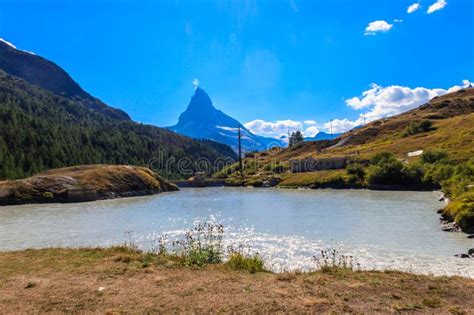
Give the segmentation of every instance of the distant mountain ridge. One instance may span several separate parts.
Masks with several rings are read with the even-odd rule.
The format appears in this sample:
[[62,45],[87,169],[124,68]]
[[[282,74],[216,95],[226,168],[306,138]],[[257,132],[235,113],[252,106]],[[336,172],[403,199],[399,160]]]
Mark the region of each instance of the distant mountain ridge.
[[[18,50],[11,45],[0,40],[0,180],[21,178],[53,168],[89,164],[121,164],[151,167],[167,178],[187,178],[194,172],[199,170],[197,162],[203,159],[210,162],[209,172],[216,171],[221,164],[214,162],[238,158],[235,152],[227,145],[209,140],[195,140],[159,127],[133,122],[125,112],[109,107],[80,88],[78,84],[62,69],[44,58]],[[189,162],[184,170],[179,161],[183,159]]]
[[305,136],[304,141],[314,141],[325,140],[329,140],[334,139],[342,135],[342,133],[336,133],[332,134],[320,131],[315,136],[311,137],[306,137]]
[[67,72],[53,62],[31,53],[17,49],[13,46],[4,41],[0,40],[0,69],[9,74],[20,78],[31,84],[76,101],[80,102],[84,105],[115,119],[126,120],[131,120],[128,114],[119,109],[113,108],[105,104],[85,91],[71,78]]
[[275,146],[283,146],[287,144],[282,140],[255,135],[238,121],[215,108],[208,94],[202,88],[197,87],[186,110],[180,116],[177,124],[168,128],[178,133],[191,137],[199,139],[208,139],[229,145],[236,150],[238,146],[238,129],[240,126],[242,137],[242,147],[244,152],[265,150]]

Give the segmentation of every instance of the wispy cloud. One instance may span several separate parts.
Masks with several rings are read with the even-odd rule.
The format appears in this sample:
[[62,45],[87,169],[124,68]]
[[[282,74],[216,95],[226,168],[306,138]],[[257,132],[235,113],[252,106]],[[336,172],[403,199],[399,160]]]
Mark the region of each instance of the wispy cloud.
[[289,0],[289,3],[291,8],[294,13],[297,13],[298,12],[298,8],[297,8],[295,0]]
[[427,13],[430,14],[431,14],[442,9],[447,5],[447,1],[443,0],[437,0],[437,1],[428,7]]
[[420,3],[414,3],[410,5],[407,9],[407,13],[409,14],[413,13],[419,9],[420,7]]
[[389,23],[383,20],[378,20],[376,21],[370,22],[366,28],[365,27],[365,31],[364,35],[375,35],[376,33],[385,32],[389,31],[393,26],[393,24],[389,24]]

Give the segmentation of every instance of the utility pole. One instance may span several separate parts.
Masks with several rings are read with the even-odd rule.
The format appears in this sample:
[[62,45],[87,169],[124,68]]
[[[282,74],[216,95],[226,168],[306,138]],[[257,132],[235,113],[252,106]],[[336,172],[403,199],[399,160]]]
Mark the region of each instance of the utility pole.
[[334,138],[332,128],[332,119],[330,119],[330,128],[331,138],[333,139]]
[[241,179],[241,183],[243,187],[244,181],[243,165],[242,158],[241,141],[241,129],[239,124],[238,129],[238,148],[239,160],[239,164]]

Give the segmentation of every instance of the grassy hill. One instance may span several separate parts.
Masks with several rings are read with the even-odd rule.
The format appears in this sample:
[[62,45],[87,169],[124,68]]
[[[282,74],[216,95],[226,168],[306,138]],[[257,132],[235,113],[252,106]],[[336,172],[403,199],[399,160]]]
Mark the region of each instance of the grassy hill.
[[156,161],[153,165],[160,174],[167,178],[177,178],[188,177],[190,173],[184,173],[178,169],[178,160],[187,158],[187,171],[192,172],[196,167],[195,162],[199,159],[205,159],[212,163],[219,159],[235,159],[236,155],[232,149],[225,145],[206,140],[195,140],[155,126],[145,125],[122,119],[116,119],[87,106],[80,101],[60,96],[31,84],[17,77],[9,75],[0,70],[0,179],[13,179],[22,178],[48,169],[83,164],[127,164],[147,167],[151,161]]
[[[270,169],[269,164],[280,165],[287,169],[289,160],[294,159],[346,156],[358,161],[370,159],[374,154],[387,151],[408,162],[418,159],[414,157],[408,157],[407,153],[417,150],[442,149],[446,151],[451,159],[458,162],[465,162],[474,156],[474,89],[464,89],[459,91],[435,98],[428,103],[410,111],[385,119],[378,120],[361,127],[345,133],[333,140],[305,142],[293,147],[281,149],[275,148],[271,150],[249,155],[246,160],[248,175],[268,175],[276,173]],[[427,131],[422,131],[412,134],[405,133],[410,126],[423,121],[428,121],[432,124]],[[235,173],[228,170],[223,170],[231,175]],[[253,165],[258,165],[256,169]],[[234,165],[234,170],[238,169]]]
[[[290,159],[312,157],[354,156],[360,158],[369,158],[376,153],[386,151],[392,152],[399,158],[408,159],[407,153],[416,150],[439,149],[447,150],[451,157],[457,161],[465,161],[474,156],[474,89],[465,89],[435,98],[428,103],[410,111],[385,119],[378,120],[361,127],[345,133],[336,139],[329,141],[304,142],[295,147],[279,150],[271,150],[255,156],[264,163],[273,159],[280,162],[286,162]],[[429,131],[409,135],[403,134],[411,123],[424,121],[429,120],[432,124]]]
[[[244,161],[245,184],[249,185],[260,186],[266,183],[275,184],[281,187],[310,187],[314,188],[331,187],[341,188],[348,187],[372,187],[384,185],[392,188],[417,189],[430,189],[441,186],[449,197],[457,200],[444,211],[448,217],[455,220],[466,230],[474,229],[474,194],[472,190],[474,180],[474,89],[464,89],[435,98],[428,103],[410,111],[385,119],[378,120],[345,133],[336,139],[324,141],[305,142],[290,148],[270,150],[249,155]],[[293,159],[316,158],[322,157],[348,157],[348,166],[346,170],[338,170],[302,173],[289,173],[289,161]],[[224,169],[215,176],[226,178],[229,184],[241,184],[240,175],[237,164]],[[422,156],[408,156],[408,152],[424,150]]]

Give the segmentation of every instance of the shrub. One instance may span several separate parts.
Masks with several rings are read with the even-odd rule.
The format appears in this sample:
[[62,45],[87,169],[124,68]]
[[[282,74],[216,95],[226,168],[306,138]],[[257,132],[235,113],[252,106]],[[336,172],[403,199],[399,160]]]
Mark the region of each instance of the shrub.
[[409,185],[421,185],[423,182],[424,172],[423,168],[419,165],[415,164],[411,165],[404,165],[402,170],[404,182]]
[[373,164],[368,171],[368,183],[371,185],[377,184],[386,185],[419,185],[422,183],[422,179],[424,175],[424,171],[422,167],[416,164],[412,165],[405,165],[392,154],[388,152],[381,152],[372,157],[371,162]]
[[399,161],[395,159],[396,160],[387,160],[376,165],[370,167],[368,174],[368,184],[404,184],[403,164]]
[[317,265],[317,269],[323,272],[330,272],[340,270],[346,270],[350,271],[354,270],[354,261],[353,256],[347,255],[340,255],[337,250],[333,249],[333,250],[320,250],[320,256],[313,256],[313,259]]
[[440,162],[448,163],[449,162],[448,153],[442,150],[427,150],[422,153],[421,158],[422,163],[430,164],[434,164]]
[[247,160],[249,159],[245,160],[244,161],[244,172],[248,174],[249,175],[253,175],[257,172],[258,168],[258,165],[256,161],[252,159],[253,160]]
[[205,223],[200,223],[194,227],[194,229],[187,231],[183,240],[178,240],[173,242],[173,247],[175,247],[175,252],[184,258],[184,264],[187,266],[193,266],[202,267],[208,264],[214,264],[221,263],[223,254],[222,241],[224,230],[223,225],[219,224]]
[[474,191],[470,191],[461,194],[459,197],[454,200],[445,208],[444,213],[452,219],[465,231],[471,230],[474,226]]
[[44,192],[43,195],[44,198],[52,199],[54,196],[52,192]]
[[421,121],[413,121],[407,126],[402,134],[403,138],[408,136],[430,131],[432,128],[432,122],[429,120],[423,120]]
[[358,163],[352,163],[354,164],[349,164],[346,169],[347,172],[349,176],[349,181],[352,182],[356,182],[360,180],[364,180],[365,176],[365,172],[363,166]]
[[453,166],[449,165],[439,164],[435,164],[437,165],[433,165],[425,166],[425,172],[422,179],[423,183],[428,184],[439,184],[447,180],[452,177],[455,171],[455,169]]
[[241,245],[236,249],[230,245],[228,249],[229,253],[229,258],[226,263],[231,269],[238,270],[243,270],[247,271],[251,273],[261,272],[265,271],[264,264],[263,260],[258,253],[251,254],[248,246]]
[[279,174],[283,173],[288,170],[288,168],[281,164],[277,164],[273,166],[272,167],[272,171],[277,174]]
[[392,153],[388,152],[384,151],[386,152],[381,152],[376,154],[371,158],[370,163],[375,165],[388,162],[391,161],[396,160],[396,158]]

